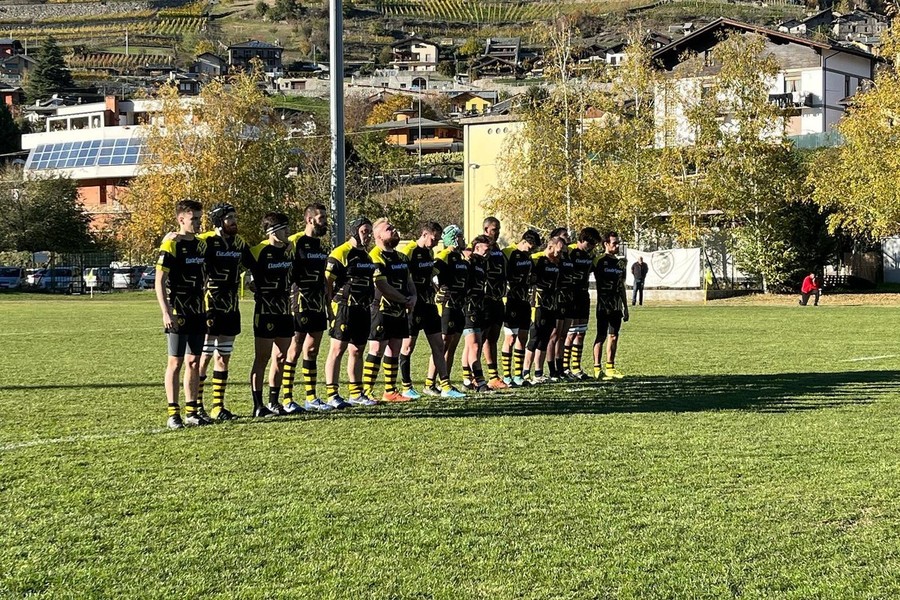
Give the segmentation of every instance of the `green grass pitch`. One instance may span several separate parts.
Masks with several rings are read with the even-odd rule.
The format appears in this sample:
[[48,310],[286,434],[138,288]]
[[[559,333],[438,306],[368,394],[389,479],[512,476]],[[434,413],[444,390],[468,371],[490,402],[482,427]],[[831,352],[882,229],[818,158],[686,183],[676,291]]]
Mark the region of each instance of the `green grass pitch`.
[[[244,419],[229,425],[164,432],[163,373],[165,346],[157,307],[151,293],[83,298],[0,296],[0,598],[529,598],[897,598],[900,586],[900,311],[886,306],[770,306],[649,306],[637,309],[623,330],[618,366],[629,376],[618,383],[556,386],[449,401],[436,400],[261,422]],[[232,364],[228,404],[242,414],[249,410],[250,302],[244,303],[245,327]],[[423,342],[413,372],[422,375]]]

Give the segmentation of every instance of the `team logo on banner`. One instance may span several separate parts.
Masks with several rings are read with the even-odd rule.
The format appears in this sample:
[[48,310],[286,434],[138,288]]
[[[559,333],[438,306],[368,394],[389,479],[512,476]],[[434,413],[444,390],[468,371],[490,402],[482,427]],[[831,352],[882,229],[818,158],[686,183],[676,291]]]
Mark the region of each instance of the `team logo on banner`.
[[651,265],[654,270],[658,275],[660,279],[664,279],[672,272],[674,265],[674,259],[671,253],[667,251],[657,252],[652,254]]

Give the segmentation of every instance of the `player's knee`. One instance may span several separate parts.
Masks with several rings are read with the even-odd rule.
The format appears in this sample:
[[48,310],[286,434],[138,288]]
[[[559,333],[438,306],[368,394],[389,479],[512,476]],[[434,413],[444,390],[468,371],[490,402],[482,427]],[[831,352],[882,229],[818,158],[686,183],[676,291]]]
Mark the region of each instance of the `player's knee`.
[[200,356],[189,355],[185,360],[186,367],[190,370],[199,370],[200,362]]
[[169,356],[167,366],[169,371],[176,370],[181,368],[184,362],[184,356]]

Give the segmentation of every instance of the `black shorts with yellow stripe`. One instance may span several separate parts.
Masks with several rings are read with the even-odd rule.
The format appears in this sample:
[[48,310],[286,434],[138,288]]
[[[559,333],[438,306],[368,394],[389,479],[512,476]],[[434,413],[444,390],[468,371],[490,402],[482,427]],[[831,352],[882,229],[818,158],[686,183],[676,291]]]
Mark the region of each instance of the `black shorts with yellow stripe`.
[[450,335],[461,334],[465,326],[466,319],[462,309],[457,307],[449,307],[445,305],[440,305],[439,308],[441,320],[441,330],[444,335]]
[[575,290],[573,298],[571,311],[567,311],[567,318],[570,318],[578,320],[588,320],[590,316],[590,310],[591,304],[590,295],[588,290]]
[[574,318],[574,302],[573,293],[569,292],[563,292],[557,298],[557,302],[556,319],[561,320],[570,319]]
[[504,326],[509,329],[526,330],[531,326],[531,313],[532,309],[529,302],[522,300],[508,299],[505,307]]
[[361,305],[348,305],[340,303],[336,305],[335,318],[329,333],[332,338],[358,346],[365,345],[371,329],[371,315],[369,307]]
[[302,311],[294,315],[294,330],[296,333],[309,334],[324,332],[328,327],[328,319],[325,311]]
[[369,340],[376,341],[384,341],[392,339],[401,339],[409,337],[409,320],[407,316],[403,316],[387,315],[380,311],[375,311],[372,316]]
[[504,322],[505,316],[505,306],[502,299],[486,298],[483,303],[482,310],[481,309],[485,329],[494,325],[500,326]]
[[464,331],[469,331],[480,332],[484,330],[488,322],[486,318],[486,312],[480,305],[479,307],[471,306],[465,310],[465,324]]
[[289,314],[264,314],[257,311],[254,315],[254,336],[263,339],[289,338],[294,336],[293,317]]
[[424,331],[427,336],[442,332],[442,324],[441,317],[435,304],[417,303],[409,317],[409,327],[410,335],[416,337],[420,331]]
[[239,311],[233,311],[225,312],[213,310],[207,310],[206,317],[207,333],[211,336],[237,336],[241,331],[241,317]]

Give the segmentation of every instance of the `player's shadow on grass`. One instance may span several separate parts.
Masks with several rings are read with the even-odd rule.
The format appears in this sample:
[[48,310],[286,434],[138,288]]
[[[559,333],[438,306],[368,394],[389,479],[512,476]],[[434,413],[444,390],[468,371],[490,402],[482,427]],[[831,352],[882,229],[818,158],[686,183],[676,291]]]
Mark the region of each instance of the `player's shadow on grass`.
[[858,371],[838,373],[785,373],[762,375],[714,375],[633,377],[611,382],[563,383],[467,397],[461,401],[432,401],[411,403],[374,411],[348,411],[348,416],[384,418],[411,418],[470,417],[663,412],[687,412],[729,410],[780,412],[822,409],[867,404],[884,394],[897,393],[900,376],[899,371]]

